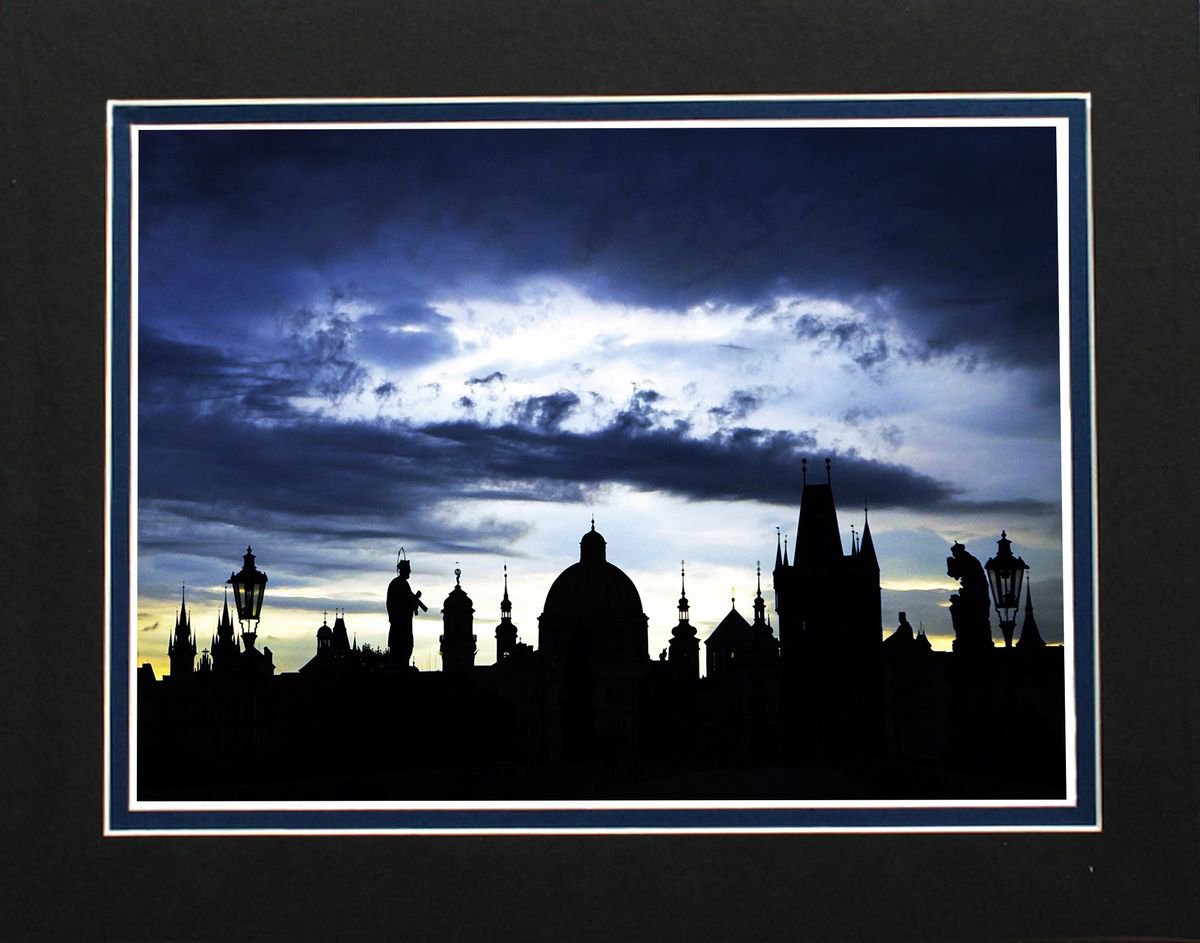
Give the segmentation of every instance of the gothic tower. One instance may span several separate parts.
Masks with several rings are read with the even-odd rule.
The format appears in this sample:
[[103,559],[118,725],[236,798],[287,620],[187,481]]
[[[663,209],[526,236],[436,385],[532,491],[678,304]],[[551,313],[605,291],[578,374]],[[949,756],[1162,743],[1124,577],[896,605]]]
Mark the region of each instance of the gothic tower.
[[1035,651],[1045,648],[1046,644],[1039,631],[1034,615],[1031,597],[1031,586],[1026,584],[1026,604],[1021,634],[1016,645],[1017,649],[1023,651]]
[[196,653],[196,643],[190,627],[190,615],[186,610],[185,588],[181,592],[181,606],[168,647],[168,652],[170,663],[170,676],[176,680],[191,676],[193,672]]
[[216,632],[211,641],[211,651],[212,671],[216,674],[226,674],[234,671],[239,651],[239,646],[234,631],[228,607],[227,589],[222,612],[219,618]]
[[348,656],[351,652],[351,645],[344,617],[344,608],[341,614],[335,613],[335,622],[332,628],[332,634],[330,647],[333,654],[340,657]]
[[806,458],[802,462],[802,496],[791,563],[777,550],[774,580],[777,603],[785,710],[790,728],[801,731],[807,747],[817,750],[872,750],[878,745],[882,727],[882,704],[879,700],[882,633],[880,570],[869,522],[865,517],[861,538],[852,537],[849,554],[844,552],[832,486],[831,460],[826,459],[826,482],[808,482]]

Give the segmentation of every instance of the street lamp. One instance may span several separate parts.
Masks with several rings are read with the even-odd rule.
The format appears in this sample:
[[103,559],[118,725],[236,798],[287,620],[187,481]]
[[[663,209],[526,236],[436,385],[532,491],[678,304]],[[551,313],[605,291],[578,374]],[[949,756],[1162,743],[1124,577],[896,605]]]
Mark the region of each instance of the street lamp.
[[248,545],[244,558],[242,571],[232,573],[227,583],[233,586],[238,621],[245,630],[244,622],[255,622],[255,631],[243,631],[242,637],[248,647],[253,648],[267,579],[267,575],[254,567],[255,556]]
[[1020,602],[1022,585],[1028,565],[1020,558],[1013,555],[1011,549],[1011,541],[1006,538],[1006,531],[1002,531],[1002,535],[998,542],[998,551],[995,557],[988,560],[985,566],[991,589],[994,604],[998,614],[1006,648],[1012,648],[1012,638]]

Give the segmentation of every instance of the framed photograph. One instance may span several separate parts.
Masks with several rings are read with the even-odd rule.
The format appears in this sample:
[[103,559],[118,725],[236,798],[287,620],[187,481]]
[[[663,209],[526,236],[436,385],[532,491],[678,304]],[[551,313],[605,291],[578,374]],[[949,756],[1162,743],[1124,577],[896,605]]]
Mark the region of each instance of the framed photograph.
[[1100,828],[1089,112],[1087,95],[116,101],[109,104],[108,499],[105,705],[107,834],[1088,831]]

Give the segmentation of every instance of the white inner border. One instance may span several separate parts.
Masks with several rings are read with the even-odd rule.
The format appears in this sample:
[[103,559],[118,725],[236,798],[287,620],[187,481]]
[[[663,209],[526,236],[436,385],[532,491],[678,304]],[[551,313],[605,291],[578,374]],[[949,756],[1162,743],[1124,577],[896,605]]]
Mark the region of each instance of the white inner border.
[[[378,812],[395,811],[816,810],[1074,808],[1078,800],[1077,719],[1076,715],[1072,465],[1070,447],[1070,292],[1069,119],[1065,117],[947,117],[943,118],[829,119],[825,118],[482,121],[367,122],[238,122],[130,125],[130,361],[129,658],[127,669],[130,796],[137,796],[137,484],[139,134],[159,130],[494,130],[608,128],[1034,127],[1054,127],[1056,134],[1060,353],[1060,441],[1062,452],[1063,599],[1065,741],[1067,745],[1066,798],[1061,800],[832,800],[524,801],[232,802],[128,802],[129,812]],[[113,116],[115,107],[144,106],[271,104],[302,105],[366,104],[377,106],[432,103],[679,102],[759,101],[996,100],[1031,99],[1084,100],[1087,116],[1087,200],[1091,202],[1090,95],[1076,94],[887,95],[857,96],[687,96],[590,98],[426,99],[282,99],[155,101],[109,101],[108,110],[106,325],[106,487],[104,721],[104,835],[387,834],[615,834],[798,832],[826,833],[1096,831],[1100,829],[1099,670],[1097,590],[1093,579],[1093,610],[1095,773],[1097,820],[1095,826],[891,826],[705,827],[395,828],[113,829],[109,820],[111,778],[109,697],[111,610],[112,360]],[[1089,352],[1092,365],[1091,408],[1092,568],[1096,570],[1094,327],[1089,316]],[[1089,315],[1093,304],[1091,213],[1088,217]]]

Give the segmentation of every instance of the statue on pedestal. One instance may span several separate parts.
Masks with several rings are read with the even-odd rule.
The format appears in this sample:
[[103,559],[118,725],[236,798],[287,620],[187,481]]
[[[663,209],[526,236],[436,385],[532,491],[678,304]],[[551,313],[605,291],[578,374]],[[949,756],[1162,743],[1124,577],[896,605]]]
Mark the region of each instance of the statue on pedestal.
[[408,582],[412,567],[406,556],[405,551],[401,547],[397,562],[397,575],[389,585],[387,595],[387,609],[390,626],[388,640],[391,664],[405,669],[410,663],[414,646],[413,619],[419,610],[427,611],[427,606],[420,601],[421,591],[413,592]]
[[947,558],[947,574],[960,582],[960,591],[950,596],[950,612],[955,634],[953,648],[955,652],[975,652],[992,647],[990,620],[990,598],[987,578],[980,562],[960,543],[956,542],[951,549],[951,556]]

